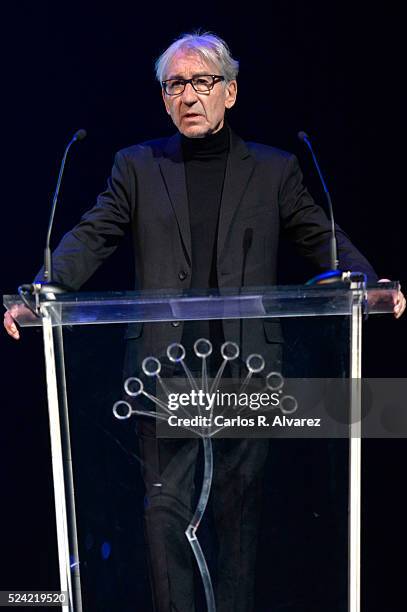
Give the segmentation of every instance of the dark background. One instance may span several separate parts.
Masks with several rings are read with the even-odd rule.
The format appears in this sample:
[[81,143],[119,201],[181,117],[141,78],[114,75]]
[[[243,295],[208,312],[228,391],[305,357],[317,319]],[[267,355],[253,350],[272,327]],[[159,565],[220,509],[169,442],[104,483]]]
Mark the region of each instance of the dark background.
[[[112,3],[104,8],[96,4],[75,8],[74,4],[22,3],[2,15],[3,60],[2,163],[2,255],[1,294],[15,293],[17,285],[31,280],[41,264],[50,203],[64,146],[76,129],[86,127],[89,137],[75,148],[68,163],[55,226],[53,245],[92,203],[108,177],[115,150],[131,144],[174,132],[168,116],[163,111],[158,84],[154,80],[153,61],[179,33],[202,27],[214,31],[227,40],[234,56],[241,61],[238,103],[228,117],[233,128],[245,139],[271,144],[298,154],[313,197],[322,202],[322,194],[313,169],[295,134],[305,129],[313,139],[331,191],[338,222],[372,263],[380,275],[407,283],[402,247],[406,232],[402,221],[405,202],[404,150],[405,99],[402,95],[405,70],[403,18],[395,6],[367,4],[358,8],[343,2],[270,1],[266,9],[250,4],[244,10],[203,3],[199,7],[180,4],[171,6]],[[41,336],[38,331],[24,330],[19,344],[2,336],[1,493],[0,589],[57,589],[58,581],[47,414]],[[405,540],[405,442],[373,440],[364,442],[363,565],[363,610],[401,610],[405,600],[405,583],[402,570]],[[404,377],[406,370],[406,321],[379,316],[365,325],[364,368],[365,376]],[[90,290],[131,289],[130,245],[124,245],[85,287]],[[308,272],[289,257],[281,282],[303,282]]]

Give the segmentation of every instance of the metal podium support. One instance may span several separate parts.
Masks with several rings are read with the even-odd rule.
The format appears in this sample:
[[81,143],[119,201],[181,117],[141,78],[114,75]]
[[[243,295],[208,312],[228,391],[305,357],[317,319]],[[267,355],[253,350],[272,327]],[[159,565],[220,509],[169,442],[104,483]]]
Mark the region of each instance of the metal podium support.
[[361,541],[361,425],[361,382],[362,320],[363,313],[362,309],[363,301],[365,297],[363,287],[356,284],[352,286],[353,298],[350,332],[351,370],[351,382],[349,448],[349,572],[348,576],[349,586],[349,593],[348,604],[349,612],[360,612],[361,582],[361,555],[360,551]]

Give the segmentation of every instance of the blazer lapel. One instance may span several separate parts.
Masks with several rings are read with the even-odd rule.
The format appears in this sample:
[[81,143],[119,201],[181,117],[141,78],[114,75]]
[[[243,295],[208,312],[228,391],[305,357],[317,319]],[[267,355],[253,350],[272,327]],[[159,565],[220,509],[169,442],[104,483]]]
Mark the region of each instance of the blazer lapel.
[[191,236],[188,201],[186,186],[185,168],[182,155],[180,135],[176,134],[168,140],[167,144],[164,150],[164,156],[160,158],[159,165],[166,187],[177,221],[181,237],[190,262],[191,264]]
[[217,247],[217,256],[219,264],[233,217],[241,200],[254,169],[255,164],[254,159],[251,154],[244,141],[230,130],[230,150],[226,170],[220,210]]

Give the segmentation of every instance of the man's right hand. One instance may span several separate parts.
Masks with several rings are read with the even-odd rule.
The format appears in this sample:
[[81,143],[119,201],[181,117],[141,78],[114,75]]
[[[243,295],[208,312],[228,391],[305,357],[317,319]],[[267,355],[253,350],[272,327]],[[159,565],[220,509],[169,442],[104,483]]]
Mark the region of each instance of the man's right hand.
[[4,327],[9,335],[16,340],[20,340],[20,333],[16,319],[21,316],[26,320],[36,320],[35,314],[28,308],[23,304],[14,304],[10,310],[5,312],[4,317]]
[[22,317],[25,322],[37,322],[38,325],[38,320],[34,312],[28,308],[22,303],[14,304],[9,310],[5,312],[4,317],[4,327],[9,335],[16,340],[20,340],[20,333],[18,325],[16,321],[18,318]]
[[8,310],[4,314],[4,327],[9,335],[16,340],[20,339],[20,335],[19,331],[17,327],[17,324],[12,316]]

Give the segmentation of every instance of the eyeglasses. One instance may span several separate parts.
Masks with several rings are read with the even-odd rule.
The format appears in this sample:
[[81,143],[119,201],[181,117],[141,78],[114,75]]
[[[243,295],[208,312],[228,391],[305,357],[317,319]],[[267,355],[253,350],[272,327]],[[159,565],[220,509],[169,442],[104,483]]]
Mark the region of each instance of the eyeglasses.
[[183,93],[187,84],[190,83],[195,91],[198,93],[206,93],[213,89],[214,85],[218,82],[226,80],[223,76],[215,75],[201,75],[188,79],[170,79],[162,82],[162,86],[166,94],[172,96],[179,95]]

